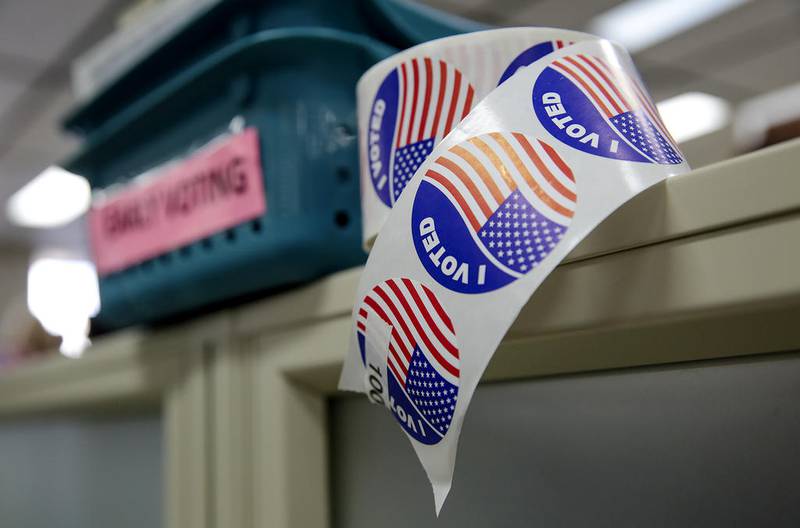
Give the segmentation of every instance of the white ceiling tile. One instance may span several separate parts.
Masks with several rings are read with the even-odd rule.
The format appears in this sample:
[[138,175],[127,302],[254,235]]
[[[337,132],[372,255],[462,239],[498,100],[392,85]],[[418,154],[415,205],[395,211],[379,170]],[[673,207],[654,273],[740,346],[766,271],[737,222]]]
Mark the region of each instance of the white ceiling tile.
[[10,106],[14,104],[25,91],[27,84],[16,79],[0,77],[0,118],[8,110]]
[[44,152],[58,159],[63,159],[77,148],[79,141],[73,136],[67,134],[61,129],[60,121],[72,105],[74,100],[68,88],[64,87],[61,91],[44,92],[38,100],[42,101],[39,112],[34,119],[20,129],[20,134],[15,141],[14,145],[26,150]]
[[800,40],[796,40],[789,45],[753,59],[736,64],[726,69],[715,72],[709,78],[731,84],[745,87],[757,93],[762,93],[800,82]]
[[0,50],[8,54],[48,63],[73,39],[83,31],[91,20],[99,14],[103,7],[109,4],[109,0],[9,0],[0,3]]
[[10,80],[26,83],[32,83],[35,78],[43,73],[46,68],[46,64],[36,61],[32,61],[28,59],[7,54],[0,47],[0,78]]
[[55,161],[56,157],[53,153],[20,147],[16,147],[9,150],[0,160],[0,205],[4,204],[7,198],[31,179]]
[[[794,1],[780,0],[758,0],[746,3],[740,7],[689,30],[679,34],[670,39],[636,54],[648,60],[685,66],[702,61],[702,66],[714,67],[714,58],[733,59],[736,55],[736,48],[759,46],[759,34],[765,30],[774,30],[775,26],[790,22],[797,25],[798,6]],[[716,57],[708,56],[716,50]]]
[[516,6],[504,10],[503,20],[509,25],[526,25],[554,27],[577,30],[584,30],[589,20],[598,14],[603,12],[620,3],[620,0],[569,1],[563,0],[542,0],[534,2],[515,2]]

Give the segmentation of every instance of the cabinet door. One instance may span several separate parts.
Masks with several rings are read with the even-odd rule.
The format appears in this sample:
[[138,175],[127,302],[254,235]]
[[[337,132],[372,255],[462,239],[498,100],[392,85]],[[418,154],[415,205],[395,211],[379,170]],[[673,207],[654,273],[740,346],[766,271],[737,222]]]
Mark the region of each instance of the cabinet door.
[[109,527],[122,528],[157,527],[162,525],[162,427],[159,413],[153,413],[99,418],[64,415],[0,421],[0,526],[36,528],[70,528]]
[[708,362],[484,385],[477,390],[461,438],[453,487],[440,519],[436,521],[430,485],[407,440],[387,412],[360,399],[342,398],[331,402],[333,511],[336,527],[479,526],[610,526],[800,526],[800,501],[796,483],[800,476],[800,353],[727,361]]

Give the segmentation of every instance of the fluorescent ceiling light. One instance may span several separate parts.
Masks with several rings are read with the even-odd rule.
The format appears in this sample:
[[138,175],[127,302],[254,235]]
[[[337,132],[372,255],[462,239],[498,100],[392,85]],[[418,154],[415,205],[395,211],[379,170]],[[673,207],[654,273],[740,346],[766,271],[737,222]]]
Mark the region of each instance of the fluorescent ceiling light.
[[589,31],[620,43],[633,53],[646,48],[716,17],[745,3],[750,0],[629,0],[597,16],[590,22]]
[[666,127],[677,142],[684,142],[707,134],[720,129],[727,125],[731,117],[731,109],[728,102],[718,97],[709,94],[698,92],[688,92],[657,103],[657,107]]
[[97,314],[100,308],[100,301],[97,275],[93,264],[85,259],[54,256],[38,256],[32,262],[28,270],[27,301],[29,310],[40,322],[47,332],[62,339],[60,350],[63,355],[70,357],[79,357],[90,342],[88,338],[89,328],[89,319]]
[[56,166],[51,166],[28,183],[9,198],[6,208],[8,218],[15,224],[26,227],[45,228],[57,227],[68,223],[77,218],[87,211],[91,201],[91,191],[90,186],[86,179]]

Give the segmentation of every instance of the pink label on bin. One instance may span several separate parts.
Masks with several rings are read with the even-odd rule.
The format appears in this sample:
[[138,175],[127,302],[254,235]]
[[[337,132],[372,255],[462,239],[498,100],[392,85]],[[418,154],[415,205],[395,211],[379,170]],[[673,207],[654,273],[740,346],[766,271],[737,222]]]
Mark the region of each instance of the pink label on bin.
[[99,275],[107,275],[264,214],[266,207],[257,130],[250,128],[223,141],[208,146],[175,165],[166,167],[157,175],[145,182],[133,182],[123,189],[93,205],[88,217],[90,235],[95,262]]

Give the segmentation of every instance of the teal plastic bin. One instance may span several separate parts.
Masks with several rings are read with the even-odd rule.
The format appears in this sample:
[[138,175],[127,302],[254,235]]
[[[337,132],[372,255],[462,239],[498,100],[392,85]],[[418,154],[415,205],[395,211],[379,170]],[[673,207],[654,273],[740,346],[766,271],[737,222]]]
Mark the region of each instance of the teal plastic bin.
[[247,127],[258,127],[267,209],[263,216],[100,279],[102,309],[96,320],[96,329],[107,330],[134,324],[168,320],[264,292],[309,280],[365,261],[361,243],[357,141],[354,86],[362,73],[374,63],[392,54],[395,49],[368,37],[330,29],[293,28],[266,31],[240,39],[185,70],[116,115],[107,125],[90,136],[81,152],[67,164],[67,169],[87,177],[94,188],[102,189],[120,183],[189,152],[227,130],[232,119],[240,115]]
[[64,126],[72,132],[89,137],[106,126],[112,127],[121,112],[140,98],[190,66],[228,45],[248,36],[265,30],[309,27],[330,28],[370,37],[398,50],[426,41],[459,33],[486,29],[482,25],[443,13],[429,7],[402,0],[221,0],[187,23],[161,47],[141,60],[91,100],[74,109],[65,119]]

